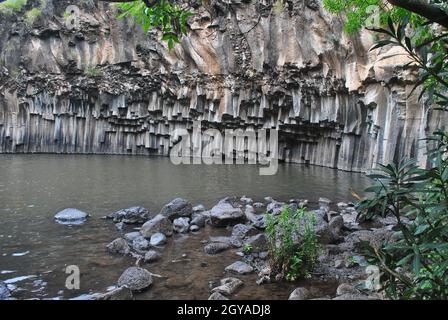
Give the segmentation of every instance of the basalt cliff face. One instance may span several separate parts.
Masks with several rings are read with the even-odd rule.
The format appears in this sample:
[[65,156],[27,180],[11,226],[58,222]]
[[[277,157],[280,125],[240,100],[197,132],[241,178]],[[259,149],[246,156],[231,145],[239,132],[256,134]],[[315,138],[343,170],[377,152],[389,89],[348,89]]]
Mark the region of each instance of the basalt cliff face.
[[[354,37],[343,34],[341,20],[323,11],[319,0],[286,1],[284,6],[275,1],[212,0],[204,7],[198,5],[189,25],[189,34],[172,50],[168,50],[155,30],[146,35],[129,20],[119,20],[115,9],[107,3],[92,1],[45,1],[41,12],[33,22],[24,14],[36,1],[29,1],[22,14],[2,15],[0,25],[0,153],[101,153],[112,154],[167,155],[174,142],[173,133],[176,129],[191,129],[194,120],[201,120],[202,129],[275,129],[279,131],[280,158],[289,162],[306,163],[354,171],[367,171],[379,163],[386,163],[404,156],[416,158],[424,165],[426,148],[423,138],[447,122],[446,116],[430,109],[425,102],[417,101],[417,94],[408,97],[416,75],[400,67],[408,61],[393,48],[375,52],[368,52],[375,39],[367,31]],[[64,13],[71,3],[79,6],[71,14]]]

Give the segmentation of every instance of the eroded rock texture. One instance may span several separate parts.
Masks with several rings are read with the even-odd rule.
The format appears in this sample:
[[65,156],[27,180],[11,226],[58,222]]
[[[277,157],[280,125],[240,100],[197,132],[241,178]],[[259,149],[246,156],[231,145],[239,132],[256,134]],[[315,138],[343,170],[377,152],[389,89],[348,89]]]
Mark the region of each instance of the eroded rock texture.
[[424,165],[426,146],[420,139],[446,123],[446,116],[430,110],[425,103],[416,101],[418,93],[408,98],[415,75],[400,68],[406,62],[402,55],[383,59],[397,50],[367,51],[374,42],[372,35],[366,32],[356,36],[343,35],[341,21],[322,10],[318,1],[303,0],[289,1],[283,6],[273,1],[214,0],[205,2],[206,6],[197,6],[198,13],[190,22],[190,33],[170,52],[154,30],[147,36],[129,21],[116,19],[116,11],[110,5],[95,1],[80,1],[79,28],[66,23],[74,16],[63,13],[71,1],[47,1],[40,17],[32,24],[26,22],[22,15],[2,16],[0,26],[1,65],[0,92],[0,152],[111,153],[118,154],[167,155],[174,142],[172,135],[175,128],[191,129],[192,120],[202,120],[202,130],[209,128],[276,129],[280,130],[280,157],[287,161],[320,165],[354,171],[366,171],[379,162],[385,163],[402,156],[417,157]]

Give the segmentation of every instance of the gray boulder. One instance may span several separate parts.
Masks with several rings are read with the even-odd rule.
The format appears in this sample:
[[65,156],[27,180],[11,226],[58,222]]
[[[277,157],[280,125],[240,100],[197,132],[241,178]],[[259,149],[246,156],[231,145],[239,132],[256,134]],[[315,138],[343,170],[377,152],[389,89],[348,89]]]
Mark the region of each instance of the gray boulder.
[[125,255],[129,254],[131,250],[130,247],[125,239],[121,238],[117,238],[107,245],[107,249],[110,253],[115,254]]
[[126,233],[124,236],[124,237],[127,241],[132,242],[133,240],[138,238],[142,236],[140,232],[136,231],[134,232]]
[[177,218],[179,219],[175,219],[173,223],[173,230],[178,233],[188,233],[190,224],[189,223],[189,218]]
[[342,296],[340,295],[348,294],[359,295],[360,293],[360,291],[358,290],[353,286],[349,284],[345,283],[339,285],[336,292],[337,296]]
[[248,236],[252,236],[258,234],[259,232],[258,230],[252,227],[242,224],[238,224],[234,226],[232,230],[232,237],[238,238],[239,239],[243,239],[247,237]]
[[273,215],[277,215],[280,214],[285,204],[286,203],[274,201],[267,205],[267,212],[273,214]]
[[190,218],[192,214],[193,210],[191,203],[190,203],[184,199],[180,198],[176,198],[162,208],[160,215],[164,216],[168,218],[172,221],[178,218],[185,217],[186,217]]
[[219,227],[225,227],[230,225],[234,225],[245,221],[245,216],[241,209],[233,206],[231,203],[224,199],[212,208],[210,212],[210,217],[212,226]]
[[121,287],[125,287],[129,289],[134,292],[138,292],[143,290],[151,286],[153,282],[152,277],[150,272],[142,268],[136,267],[130,267],[124,271],[124,272],[120,277],[117,284]]
[[205,253],[210,255],[214,255],[224,251],[230,248],[231,246],[230,244],[221,242],[214,242],[216,243],[211,243],[206,245],[204,248]]
[[230,295],[236,292],[239,288],[243,286],[244,282],[239,279],[230,277],[228,278],[222,279],[220,282],[220,286],[216,287],[212,289],[212,293],[218,292],[224,295]]
[[260,215],[255,214],[255,211],[253,207],[249,205],[247,205],[245,209],[245,215],[247,220],[250,221],[253,226],[259,229],[264,229],[266,228],[265,221],[265,215],[263,214],[258,214]]
[[206,210],[205,206],[201,204],[198,205],[194,207],[193,208],[193,213],[198,213],[202,212]]
[[199,227],[199,228],[203,228],[205,225],[207,218],[207,216],[202,213],[194,213],[192,216],[191,225],[195,225]]
[[147,222],[141,227],[140,232],[145,238],[150,239],[153,234],[157,233],[162,233],[167,236],[171,236],[173,233],[173,228],[172,223],[168,218],[160,214],[155,217]]
[[328,225],[329,230],[332,235],[334,240],[338,240],[343,237],[343,232],[342,232],[344,225],[344,221],[342,216],[338,215],[338,216],[333,217],[330,221]]
[[150,244],[153,246],[160,246],[165,244],[167,240],[165,235],[162,233],[156,233],[152,235],[150,239]]
[[143,252],[147,250],[151,247],[150,242],[140,235],[139,237],[135,238],[132,242],[132,247],[135,251],[139,252]]
[[80,224],[84,223],[89,215],[86,213],[80,210],[72,208],[68,208],[61,211],[57,213],[54,217],[57,222],[61,224]]
[[109,219],[113,219],[114,223],[122,222],[126,224],[138,224],[143,223],[149,219],[149,212],[146,208],[138,206],[134,207],[128,208],[127,209],[123,209],[108,215],[107,218]]
[[310,293],[307,289],[302,287],[298,287],[291,293],[288,300],[306,300],[310,298]]
[[157,252],[153,250],[151,250],[147,252],[144,257],[144,261],[149,263],[154,262],[160,259],[161,257],[160,253]]
[[248,274],[253,272],[253,267],[246,263],[241,261],[238,261],[230,265],[225,268],[225,271],[228,272],[239,274]]

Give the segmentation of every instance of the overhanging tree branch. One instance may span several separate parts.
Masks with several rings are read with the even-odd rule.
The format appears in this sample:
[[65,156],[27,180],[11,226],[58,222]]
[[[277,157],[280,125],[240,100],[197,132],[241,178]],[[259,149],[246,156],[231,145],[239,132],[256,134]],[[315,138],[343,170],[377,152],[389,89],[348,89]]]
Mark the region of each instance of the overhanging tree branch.
[[386,0],[391,4],[402,8],[422,16],[433,22],[438,23],[448,29],[448,14],[437,6],[433,4],[428,3],[422,0]]

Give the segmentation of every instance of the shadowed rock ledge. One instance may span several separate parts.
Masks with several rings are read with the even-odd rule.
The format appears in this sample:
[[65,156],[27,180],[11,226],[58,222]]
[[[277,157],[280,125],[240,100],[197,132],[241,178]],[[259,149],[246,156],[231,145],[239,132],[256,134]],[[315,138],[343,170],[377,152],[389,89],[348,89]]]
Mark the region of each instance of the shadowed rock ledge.
[[[423,166],[426,162],[426,144],[420,140],[447,122],[446,115],[429,110],[427,103],[417,101],[418,92],[408,98],[416,75],[400,66],[407,62],[402,56],[390,56],[398,52],[395,48],[374,52],[367,51],[375,41],[368,31],[354,37],[343,34],[341,22],[320,8],[317,1],[297,1],[282,8],[273,5],[272,1],[249,3],[245,1],[209,1],[207,7],[197,6],[198,14],[190,22],[189,35],[170,52],[154,30],[148,37],[128,20],[116,20],[115,8],[101,2],[85,1],[80,5],[79,28],[68,27],[63,13],[71,1],[48,1],[41,14],[32,24],[26,22],[22,14],[2,17],[0,25],[0,153],[83,153],[167,155],[174,142],[172,134],[175,129],[191,129],[193,120],[202,120],[202,129],[279,129],[280,158],[289,162],[306,163],[354,171],[368,171],[378,163],[385,163],[404,156],[417,158]],[[30,10],[33,1],[23,11]]]

